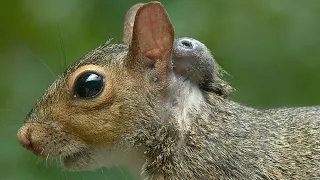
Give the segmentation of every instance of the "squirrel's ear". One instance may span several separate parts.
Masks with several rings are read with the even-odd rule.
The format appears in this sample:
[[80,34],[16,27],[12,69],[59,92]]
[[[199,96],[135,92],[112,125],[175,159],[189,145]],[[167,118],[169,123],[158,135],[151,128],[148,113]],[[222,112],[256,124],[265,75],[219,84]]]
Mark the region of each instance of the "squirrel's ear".
[[152,2],[142,5],[140,8],[139,6],[133,7],[138,9],[136,13],[133,27],[132,38],[130,48],[131,55],[132,55],[135,62],[139,61],[137,57],[145,57],[152,61],[152,67],[158,60],[167,65],[171,67],[171,55],[174,39],[174,30],[167,13],[164,8],[160,3],[156,2]]
[[140,8],[144,5],[144,3],[140,3],[131,7],[127,12],[125,19],[124,26],[124,30],[123,39],[124,43],[130,45],[132,39],[132,35],[134,23],[135,17],[138,10]]

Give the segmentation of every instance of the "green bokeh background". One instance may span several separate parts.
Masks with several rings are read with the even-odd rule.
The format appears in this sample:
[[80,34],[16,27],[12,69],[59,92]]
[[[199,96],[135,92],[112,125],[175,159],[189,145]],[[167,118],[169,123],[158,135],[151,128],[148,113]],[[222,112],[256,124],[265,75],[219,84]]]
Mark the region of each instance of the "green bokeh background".
[[[216,60],[231,76],[225,77],[237,90],[231,98],[246,105],[261,108],[269,108],[285,106],[307,106],[320,104],[320,85],[319,81],[320,57],[320,0],[314,0],[215,0],[209,1],[179,0],[162,1],[168,12],[174,26],[177,37],[186,36],[195,38],[205,43],[214,54]],[[133,179],[125,167],[113,167],[109,169],[101,169],[94,172],[72,173],[64,171],[61,166],[40,160],[17,144],[16,133],[22,122],[35,101],[53,81],[54,77],[44,64],[48,66],[56,76],[64,70],[64,58],[69,65],[94,48],[111,38],[117,43],[121,42],[124,15],[130,6],[141,1],[131,0],[121,0],[117,1],[99,0],[94,1],[80,0],[14,0],[0,2],[0,147],[0,179],[20,180],[93,179]]]

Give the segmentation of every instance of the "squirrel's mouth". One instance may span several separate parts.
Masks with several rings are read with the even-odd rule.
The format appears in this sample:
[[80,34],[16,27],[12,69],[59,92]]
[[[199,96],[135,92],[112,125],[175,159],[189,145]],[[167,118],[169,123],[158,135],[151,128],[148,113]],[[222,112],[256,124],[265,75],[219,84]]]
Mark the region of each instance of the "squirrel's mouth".
[[81,150],[66,156],[62,158],[62,159],[64,165],[67,169],[76,170],[81,170],[80,166],[83,166],[83,164],[86,164],[90,162],[90,159],[91,161],[90,155],[87,151]]
[[74,152],[63,157],[62,156],[62,161],[65,168],[71,171],[84,171],[96,169],[102,166],[98,162],[99,160],[91,150],[87,149],[82,149],[78,151],[76,151]]

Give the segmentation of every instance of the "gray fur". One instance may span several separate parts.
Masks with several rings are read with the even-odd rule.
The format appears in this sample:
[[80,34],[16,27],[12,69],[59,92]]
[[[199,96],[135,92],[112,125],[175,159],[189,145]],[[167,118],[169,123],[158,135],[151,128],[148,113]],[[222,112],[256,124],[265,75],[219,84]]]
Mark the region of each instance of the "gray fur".
[[[152,73],[142,73],[128,65],[132,58],[126,45],[115,45],[108,42],[82,58],[68,69],[65,74],[59,77],[48,90],[43,97],[38,100],[33,110],[27,118],[26,125],[37,122],[37,126],[45,125],[45,129],[49,132],[45,138],[53,139],[60,134],[56,121],[63,119],[75,121],[80,117],[85,117],[91,121],[99,120],[106,124],[116,120],[126,131],[113,146],[118,146],[135,151],[145,159],[145,164],[141,169],[146,179],[284,179],[315,179],[320,177],[320,107],[284,108],[268,110],[259,110],[247,107],[232,101],[214,92],[203,91],[192,82],[172,73],[168,78],[169,86],[162,87],[153,81]],[[117,95],[109,102],[103,102],[97,106],[82,109],[74,103],[67,86],[66,80],[72,72],[87,64],[93,64],[111,69],[114,87]],[[96,162],[88,158],[95,158],[89,153],[98,147],[80,141],[81,149],[85,155],[80,158],[87,158],[88,164],[78,165],[79,161],[74,160],[73,164],[81,169],[93,166],[88,162]],[[86,139],[80,135],[69,133],[65,138],[72,140],[77,139]],[[220,71],[217,67],[214,71],[214,76],[220,79],[214,83],[228,84],[218,77]],[[46,152],[51,152],[51,149],[58,149],[61,145],[52,145],[45,147]],[[65,107],[66,102],[69,108],[62,113],[58,106]],[[119,119],[110,119],[115,113]],[[117,107],[115,111],[108,110]],[[116,132],[112,129],[109,133]]]

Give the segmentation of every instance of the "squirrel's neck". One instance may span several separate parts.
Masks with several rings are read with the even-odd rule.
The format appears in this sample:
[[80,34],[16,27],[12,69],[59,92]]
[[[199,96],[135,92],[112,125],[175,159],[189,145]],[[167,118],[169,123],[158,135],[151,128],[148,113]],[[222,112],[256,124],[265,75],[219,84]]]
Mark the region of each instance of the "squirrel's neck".
[[[237,123],[237,112],[242,111],[248,115],[258,113],[259,111],[249,108],[244,107],[215,94],[210,102],[202,91],[196,88],[191,84],[180,84],[182,90],[172,91],[165,104],[155,113],[161,116],[156,116],[146,122],[142,122],[141,126],[135,133],[131,134],[124,138],[128,142],[145,157],[145,163],[142,169],[145,176],[154,179],[160,178],[169,179],[184,179],[188,178],[195,179],[210,179],[214,177],[241,177],[245,178],[258,177],[255,173],[257,167],[240,160],[242,153],[248,153],[235,151],[237,138],[231,136],[246,136],[247,134],[236,133],[234,127]],[[170,88],[179,88],[174,86]]]
[[[190,81],[177,77],[169,88],[169,92],[162,99],[158,104],[154,104],[155,114],[149,113],[145,116],[138,126],[136,132],[130,134],[124,138],[127,144],[132,144],[132,148],[139,149],[140,153],[144,156],[146,161],[142,171],[145,172],[145,175],[153,179],[159,177],[166,179],[171,179],[185,177],[195,178],[199,179],[202,174],[209,174],[203,172],[212,170],[208,163],[214,163],[215,159],[212,159],[212,155],[216,154],[223,153],[218,145],[216,150],[212,149],[212,140],[219,141],[219,139],[213,140],[220,134],[214,131],[214,121],[225,121],[229,110],[232,111],[228,106],[227,100],[222,97],[215,95],[211,103],[206,94]],[[211,160],[211,162],[204,162],[204,159]],[[228,160],[237,162],[230,157]],[[216,168],[218,169],[224,167],[219,167],[220,163]],[[204,167],[199,166],[199,164],[204,165]],[[222,127],[219,131],[223,131]]]
[[[134,146],[139,148],[145,157],[146,162],[143,168],[145,175],[151,179],[188,179],[207,179],[227,177],[233,178],[240,177],[247,179],[260,177],[257,167],[249,161],[241,161],[241,155],[256,155],[246,151],[239,151],[235,150],[238,146],[236,141],[244,139],[246,140],[248,135],[246,132],[236,132],[237,123],[241,126],[242,119],[237,119],[237,113],[243,113],[249,116],[253,114],[259,114],[259,111],[245,107],[219,96],[214,96],[211,104],[204,98],[204,94],[191,86],[188,91],[177,91],[175,95],[178,99],[172,101],[168,101],[172,107],[164,108],[167,113],[163,112],[165,116],[159,116],[149,123],[147,128],[142,127],[132,136],[128,138],[133,142]],[[180,88],[184,90],[189,88]],[[239,138],[236,136],[243,136]]]

